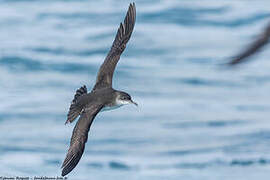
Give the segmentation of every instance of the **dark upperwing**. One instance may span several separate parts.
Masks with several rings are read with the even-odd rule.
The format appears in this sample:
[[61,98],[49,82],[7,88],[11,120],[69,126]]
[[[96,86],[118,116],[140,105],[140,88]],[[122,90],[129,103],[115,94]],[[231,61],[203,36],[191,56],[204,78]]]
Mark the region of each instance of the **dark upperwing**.
[[128,42],[131,36],[132,32],[133,31],[136,19],[136,10],[135,3],[129,4],[129,8],[125,18],[124,23],[120,23],[120,27],[118,29],[117,34],[110,50],[106,58],[100,68],[97,77],[96,83],[92,91],[96,90],[97,89],[101,89],[105,87],[112,87],[112,80],[114,71],[117,64],[123,51],[125,50],[127,42]]
[[103,105],[94,104],[89,107],[85,108],[80,117],[73,130],[73,133],[71,138],[70,145],[68,152],[64,161],[62,165],[62,176],[65,176],[75,168],[81,158],[84,151],[85,145],[87,141],[88,137],[88,133],[90,129],[90,127],[95,117],[101,109],[102,109]]
[[265,30],[259,35],[259,38],[254,41],[254,42],[249,45],[247,49],[233,58],[229,63],[229,65],[235,65],[242,62],[246,61],[248,58],[256,53],[264,46],[268,43],[270,36],[270,23],[269,23]]

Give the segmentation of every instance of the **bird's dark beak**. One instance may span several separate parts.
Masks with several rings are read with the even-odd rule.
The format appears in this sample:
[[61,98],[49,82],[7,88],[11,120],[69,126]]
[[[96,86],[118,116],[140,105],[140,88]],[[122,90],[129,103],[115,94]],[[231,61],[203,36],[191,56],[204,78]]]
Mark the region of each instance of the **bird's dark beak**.
[[138,104],[132,100],[130,102],[138,107]]

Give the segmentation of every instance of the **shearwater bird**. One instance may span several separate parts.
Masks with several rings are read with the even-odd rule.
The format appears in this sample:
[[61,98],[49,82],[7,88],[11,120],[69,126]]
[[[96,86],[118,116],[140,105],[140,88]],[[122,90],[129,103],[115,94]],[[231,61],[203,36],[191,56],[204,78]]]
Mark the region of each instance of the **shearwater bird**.
[[136,13],[135,2],[129,5],[128,11],[125,18],[124,23],[120,23],[115,39],[109,52],[106,58],[100,68],[97,76],[96,83],[94,87],[89,94],[85,85],[77,90],[69,110],[66,123],[72,123],[79,115],[80,117],[75,126],[71,137],[70,146],[65,159],[62,165],[62,176],[66,175],[72,171],[78,163],[81,158],[85,148],[85,144],[88,138],[88,134],[91,125],[95,117],[100,111],[114,109],[127,104],[133,104],[137,106],[137,103],[134,102],[129,94],[125,92],[116,90],[112,88],[112,80],[114,71],[118,61],[119,61],[121,55],[125,49],[126,45],[130,38],[135,24],[136,17]]
[[235,65],[245,61],[246,60],[251,56],[255,54],[256,53],[269,42],[270,36],[270,21],[269,23],[261,34],[259,34],[258,38],[253,42],[249,45],[247,49],[233,58],[229,63],[229,65]]

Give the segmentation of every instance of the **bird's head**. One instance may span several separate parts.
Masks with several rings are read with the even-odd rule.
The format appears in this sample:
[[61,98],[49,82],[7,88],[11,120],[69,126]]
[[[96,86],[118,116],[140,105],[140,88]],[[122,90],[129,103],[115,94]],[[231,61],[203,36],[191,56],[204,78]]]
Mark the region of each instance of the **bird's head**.
[[119,105],[133,104],[137,106],[138,106],[138,104],[132,100],[131,96],[127,93],[119,91],[117,93],[116,99],[116,103]]

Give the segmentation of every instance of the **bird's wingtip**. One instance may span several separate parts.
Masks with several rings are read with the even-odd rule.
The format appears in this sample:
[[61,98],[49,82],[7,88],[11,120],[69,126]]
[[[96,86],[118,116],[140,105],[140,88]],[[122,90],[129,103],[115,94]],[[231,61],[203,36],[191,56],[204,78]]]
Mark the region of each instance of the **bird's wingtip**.
[[61,176],[63,177],[67,175],[66,173],[62,171]]
[[61,167],[62,170],[61,175],[63,177],[65,176],[69,173],[65,168],[64,162]]
[[134,8],[135,9],[136,8],[135,3],[135,2],[131,2],[133,3],[130,3],[129,8]]

